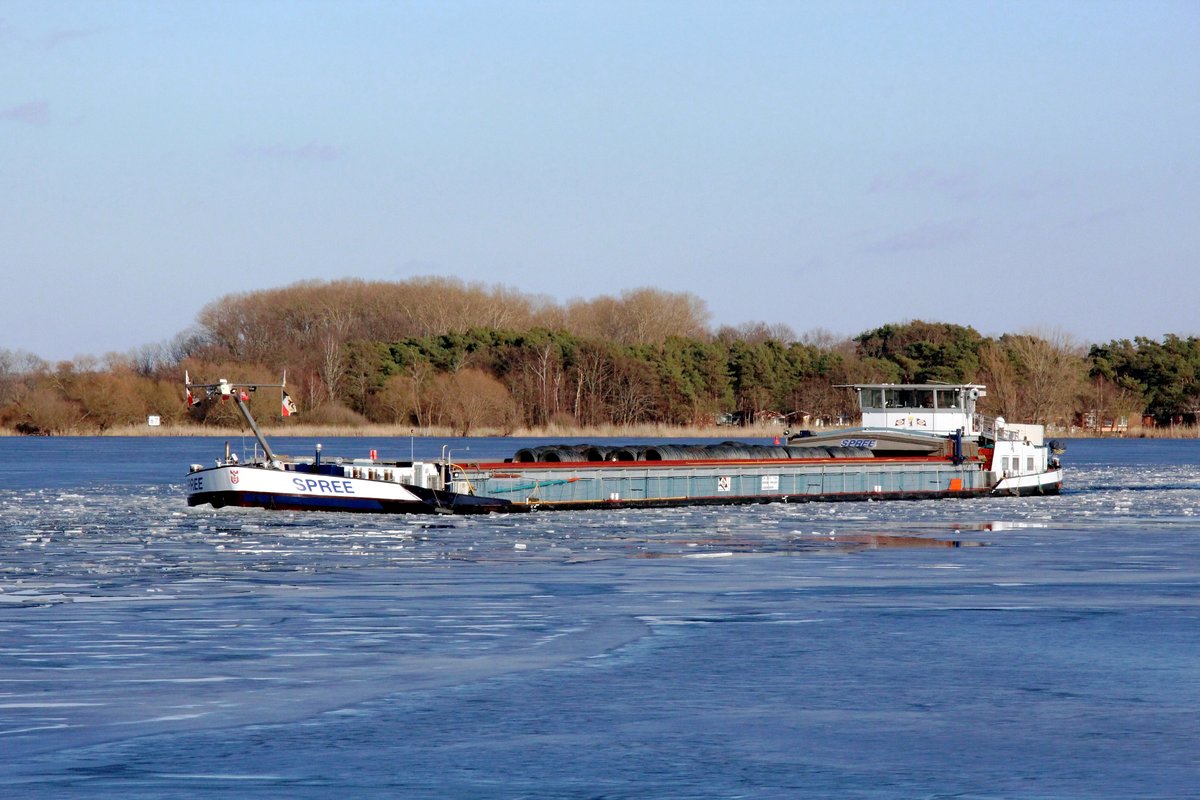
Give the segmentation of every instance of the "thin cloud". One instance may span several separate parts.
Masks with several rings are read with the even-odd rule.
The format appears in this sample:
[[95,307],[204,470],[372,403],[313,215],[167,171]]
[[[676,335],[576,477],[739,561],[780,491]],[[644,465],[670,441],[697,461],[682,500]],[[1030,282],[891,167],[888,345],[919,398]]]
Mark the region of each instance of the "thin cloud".
[[48,125],[51,121],[51,116],[49,102],[42,100],[37,100],[11,106],[0,111],[0,122],[6,122],[41,127]]
[[973,225],[967,221],[959,220],[946,220],[925,223],[905,231],[879,239],[863,248],[863,252],[871,254],[888,254],[935,249],[966,240],[971,236]]
[[67,28],[63,29],[57,29],[47,34],[43,41],[43,46],[46,51],[50,51],[55,49],[61,45],[74,41],[89,38],[96,35],[101,31],[97,28],[87,29],[74,29]]
[[1023,178],[1019,179],[1011,189],[999,196],[1000,200],[1008,202],[1029,203],[1072,190],[1074,183],[1068,176],[1052,171],[1042,170],[1032,172]]
[[1085,215],[1069,218],[1057,225],[1056,230],[1064,231],[1110,224],[1128,217],[1135,211],[1131,208],[1123,207],[1113,207]]
[[238,146],[234,148],[234,154],[242,158],[272,161],[321,162],[333,162],[339,158],[341,152],[335,147],[326,143],[313,141],[299,146],[279,144],[244,146]]
[[979,191],[979,177],[965,170],[955,171],[947,171],[934,168],[923,167],[910,170],[902,174],[876,176],[871,182],[868,188],[868,194],[903,193],[920,193],[941,195],[957,200],[967,200],[977,195]]

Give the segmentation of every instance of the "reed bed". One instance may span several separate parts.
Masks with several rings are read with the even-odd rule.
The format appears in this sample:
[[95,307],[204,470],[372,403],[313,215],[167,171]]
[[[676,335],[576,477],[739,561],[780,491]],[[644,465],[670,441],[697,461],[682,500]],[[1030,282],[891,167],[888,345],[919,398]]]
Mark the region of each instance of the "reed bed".
[[[509,429],[480,428],[470,430],[469,436],[564,438],[714,438],[738,440],[784,437],[784,429],[777,426],[673,426],[656,424],[626,426],[608,425],[577,427],[555,425]],[[259,425],[268,437],[342,437],[351,438],[410,437],[457,437],[461,431],[447,427],[418,428],[410,426],[378,424],[354,425],[310,425],[290,423],[281,425]],[[246,428],[173,424],[151,427],[144,424],[131,424],[100,431],[82,429],[54,435],[129,437],[191,437],[202,436],[225,437],[249,434]],[[1058,427],[1047,430],[1047,436],[1076,438],[1175,439],[1200,438],[1200,425],[1177,425],[1168,427],[1131,427],[1123,432],[1099,432],[1087,429]],[[22,435],[10,429],[0,429],[0,437]]]
[[[479,428],[470,430],[467,435],[479,437],[620,438],[710,438],[743,439],[784,437],[784,429],[774,426],[731,427],[727,426],[610,425],[582,427],[552,425],[538,428],[526,427],[514,429]],[[357,425],[310,425],[289,423],[285,425],[260,424],[260,429],[270,438],[297,437],[346,437],[350,438],[391,437],[458,437],[462,431],[446,427],[419,428],[410,426],[377,424]],[[190,437],[203,436],[222,437],[246,435],[248,428],[233,426],[229,427],[167,424],[154,427],[141,424],[112,427],[102,432],[93,430],[78,430],[54,435],[124,437]],[[21,435],[11,430],[0,430],[0,436],[16,436]]]
[[1200,426],[1194,425],[1176,425],[1167,427],[1152,427],[1132,426],[1124,432],[1117,433],[1109,432],[1100,432],[1078,429],[1062,435],[1084,438],[1134,438],[1177,439],[1200,438]]

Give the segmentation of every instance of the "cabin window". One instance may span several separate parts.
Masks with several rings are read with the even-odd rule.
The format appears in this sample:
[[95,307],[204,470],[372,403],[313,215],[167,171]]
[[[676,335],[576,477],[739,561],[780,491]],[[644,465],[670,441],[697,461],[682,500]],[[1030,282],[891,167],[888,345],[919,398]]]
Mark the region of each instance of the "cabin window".
[[930,409],[934,407],[934,392],[930,390],[898,389],[886,389],[884,393],[885,408],[912,409]]
[[891,408],[898,408],[905,409],[916,408],[915,391],[906,389],[888,389],[884,391],[884,396],[886,407]]
[[1006,457],[1002,457],[1002,471],[1006,473],[1009,471],[1009,457],[1005,456]]
[[936,397],[937,407],[941,409],[961,409],[960,394],[957,390],[936,390]]
[[862,389],[860,396],[862,408],[875,409],[884,408],[883,390],[879,389]]
[[1035,469],[1035,461],[1034,457],[1029,457],[1027,460],[1027,471],[1032,473]]

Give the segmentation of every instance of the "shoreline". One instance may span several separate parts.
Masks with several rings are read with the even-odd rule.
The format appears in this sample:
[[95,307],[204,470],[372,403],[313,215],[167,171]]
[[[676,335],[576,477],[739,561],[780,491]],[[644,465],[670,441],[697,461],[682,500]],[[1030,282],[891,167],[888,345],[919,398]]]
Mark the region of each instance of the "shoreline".
[[[336,438],[551,438],[574,439],[591,438],[728,439],[732,440],[784,438],[786,429],[775,426],[742,427],[720,426],[673,426],[651,425],[616,426],[520,428],[509,430],[482,428],[464,434],[449,427],[416,428],[392,425],[339,426],[335,425],[291,425],[281,426],[259,425],[265,436],[272,439],[329,437]],[[250,434],[245,427],[209,427],[189,425],[165,425],[154,427],[130,425],[116,427],[103,431],[76,431],[54,434],[55,438],[88,437],[127,437],[150,438],[204,437],[217,438]],[[1179,426],[1171,428],[1132,428],[1122,434],[1072,429],[1046,431],[1046,438],[1099,439],[1200,439],[1200,426]],[[42,438],[3,428],[0,437],[25,438]]]
[[[611,426],[576,428],[559,427],[502,429],[482,427],[465,433],[449,427],[418,428],[389,425],[340,426],[336,425],[300,425],[272,426],[259,424],[263,434],[269,439],[326,437],[347,438],[385,437],[390,438],[557,438],[569,439],[590,438],[719,438],[730,439],[785,438],[783,428],[731,427],[679,427],[654,425],[619,427]],[[144,425],[115,427],[104,431],[74,431],[47,435],[59,438],[82,437],[138,437],[142,438],[175,437],[218,437],[250,435],[249,429],[244,427],[205,427],[185,425],[164,425],[151,428]],[[0,430],[0,437],[45,438],[41,436],[23,434],[10,430]]]

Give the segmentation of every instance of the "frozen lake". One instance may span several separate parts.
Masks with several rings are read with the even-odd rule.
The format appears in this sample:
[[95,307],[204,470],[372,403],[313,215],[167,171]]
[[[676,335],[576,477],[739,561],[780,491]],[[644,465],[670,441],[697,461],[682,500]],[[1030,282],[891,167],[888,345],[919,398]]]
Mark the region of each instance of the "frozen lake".
[[[224,444],[215,439],[0,439],[0,797],[771,798],[1179,798],[1200,795],[1200,441],[1072,441],[1064,458],[1068,487],[1063,497],[533,514],[490,518],[385,517],[186,507],[181,487],[187,463],[210,460]],[[436,457],[445,443],[479,458],[509,455],[529,440],[333,440],[324,440],[328,454],[380,449],[381,458]],[[313,440],[277,441],[281,452],[306,452]]]

